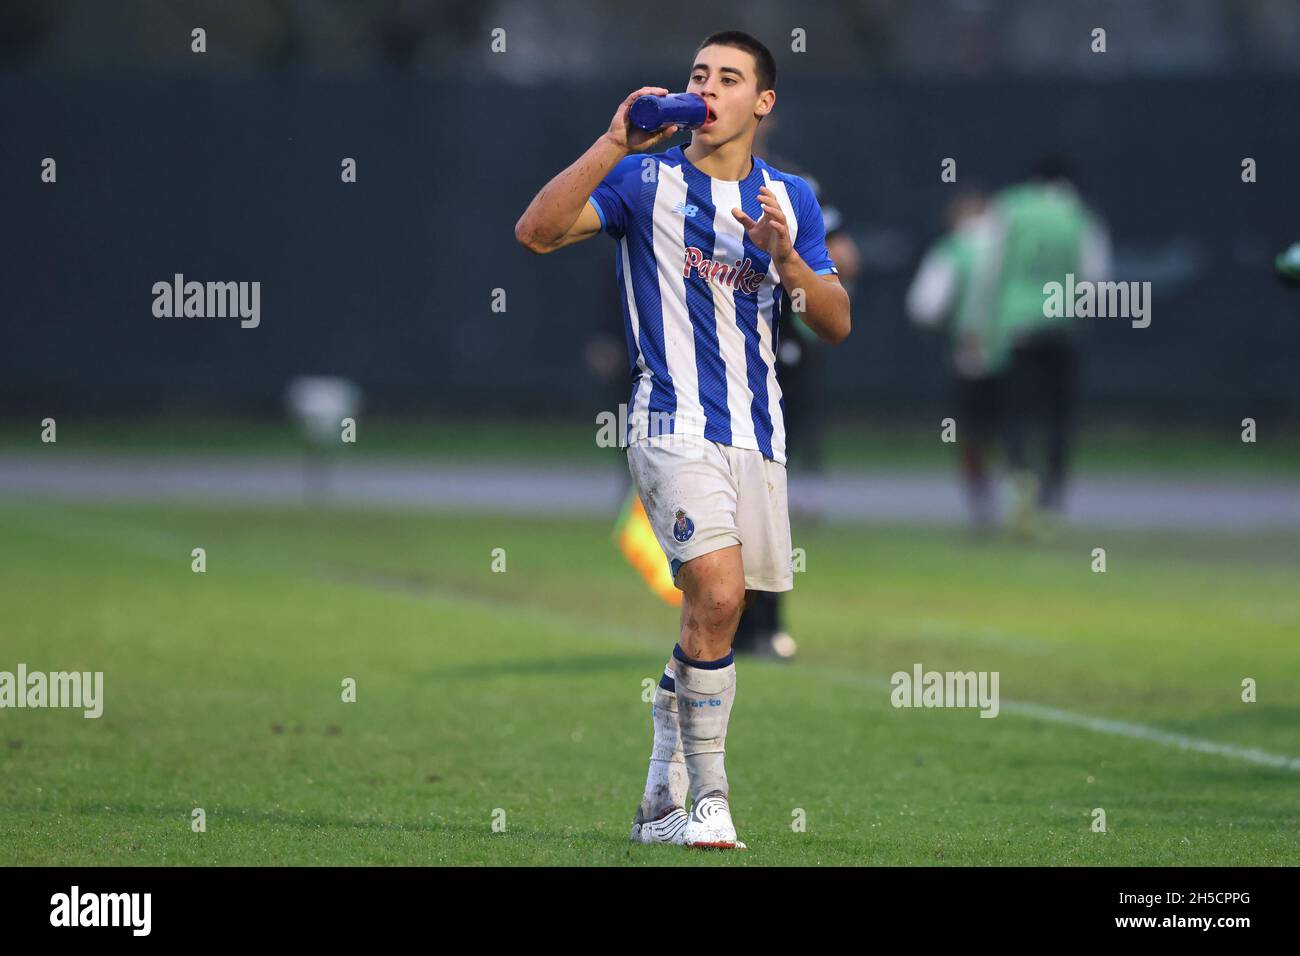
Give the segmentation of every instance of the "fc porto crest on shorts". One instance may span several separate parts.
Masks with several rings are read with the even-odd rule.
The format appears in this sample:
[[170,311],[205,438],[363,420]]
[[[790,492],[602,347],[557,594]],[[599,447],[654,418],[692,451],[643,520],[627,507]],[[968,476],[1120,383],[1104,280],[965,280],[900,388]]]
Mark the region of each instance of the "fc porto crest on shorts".
[[694,523],[686,514],[683,510],[678,509],[676,512],[676,519],[673,530],[673,535],[676,540],[683,543],[692,537],[694,530]]

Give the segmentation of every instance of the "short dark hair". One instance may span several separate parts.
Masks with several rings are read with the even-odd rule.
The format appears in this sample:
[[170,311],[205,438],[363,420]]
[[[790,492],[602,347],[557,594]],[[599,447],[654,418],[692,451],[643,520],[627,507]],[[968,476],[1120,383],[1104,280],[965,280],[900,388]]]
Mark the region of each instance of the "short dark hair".
[[769,49],[758,39],[744,32],[731,30],[718,32],[710,35],[697,47],[696,53],[707,46],[716,45],[732,47],[748,52],[753,56],[756,64],[756,79],[759,92],[776,88],[777,70],[775,59]]

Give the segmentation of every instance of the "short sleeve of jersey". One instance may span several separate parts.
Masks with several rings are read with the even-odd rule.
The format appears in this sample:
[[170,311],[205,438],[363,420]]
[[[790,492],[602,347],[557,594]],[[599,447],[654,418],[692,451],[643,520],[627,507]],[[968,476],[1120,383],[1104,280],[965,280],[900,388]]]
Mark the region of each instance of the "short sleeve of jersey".
[[826,246],[826,230],[822,210],[810,186],[803,178],[794,177],[792,184],[794,193],[793,202],[798,222],[798,229],[794,249],[815,274],[839,274]]
[[600,218],[602,230],[615,238],[622,238],[625,234],[633,211],[636,207],[642,181],[641,176],[645,156],[634,155],[623,158],[597,186],[589,198]]

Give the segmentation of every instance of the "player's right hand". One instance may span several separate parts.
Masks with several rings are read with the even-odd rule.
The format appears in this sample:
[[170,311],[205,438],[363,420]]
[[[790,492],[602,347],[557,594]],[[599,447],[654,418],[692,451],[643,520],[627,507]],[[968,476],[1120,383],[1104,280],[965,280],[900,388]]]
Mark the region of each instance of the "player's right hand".
[[621,149],[630,152],[646,151],[676,133],[679,128],[674,124],[654,132],[647,132],[632,125],[628,113],[633,102],[642,95],[668,95],[668,89],[657,87],[642,87],[629,95],[620,105],[615,113],[606,136]]

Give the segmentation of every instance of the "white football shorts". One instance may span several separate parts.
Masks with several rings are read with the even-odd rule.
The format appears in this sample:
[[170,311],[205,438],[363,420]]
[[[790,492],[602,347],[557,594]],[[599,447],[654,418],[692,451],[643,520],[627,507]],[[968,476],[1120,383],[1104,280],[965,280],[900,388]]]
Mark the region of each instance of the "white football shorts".
[[746,589],[780,592],[793,589],[792,554],[785,465],[765,458],[760,451],[729,446],[695,435],[669,434],[639,439],[627,447],[629,469],[656,536],[669,561],[674,581],[683,562],[731,545],[741,545]]

